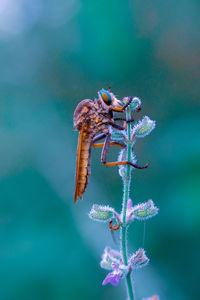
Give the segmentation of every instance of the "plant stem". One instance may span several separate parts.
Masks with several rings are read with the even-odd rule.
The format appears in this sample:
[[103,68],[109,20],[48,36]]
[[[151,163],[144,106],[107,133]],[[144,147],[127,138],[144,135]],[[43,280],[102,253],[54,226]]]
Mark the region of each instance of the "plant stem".
[[[130,165],[126,165],[126,178],[123,179],[124,189],[123,199],[122,210],[122,219],[123,223],[121,227],[121,248],[123,260],[124,265],[128,265],[127,252],[127,228],[126,221],[127,205],[129,197],[130,186],[131,180],[131,169]],[[130,300],[134,300],[133,288],[131,278],[131,272],[128,272],[127,277],[126,275],[126,280],[128,295],[128,299]],[[129,144],[128,142],[127,149],[127,160],[131,162],[131,155],[132,145],[130,141],[131,141],[131,124],[130,121],[127,125],[127,133]],[[131,115],[130,110],[128,107],[126,110],[126,119],[129,120],[131,119]]]

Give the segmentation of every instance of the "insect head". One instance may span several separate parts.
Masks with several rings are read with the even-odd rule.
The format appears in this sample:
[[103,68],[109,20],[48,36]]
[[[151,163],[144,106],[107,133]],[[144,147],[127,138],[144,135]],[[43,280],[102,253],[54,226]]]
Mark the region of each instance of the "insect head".
[[98,91],[98,95],[100,100],[105,104],[109,106],[111,106],[111,104],[114,108],[115,107],[119,106],[120,102],[115,96],[114,94],[109,91],[111,90],[108,90],[102,89]]
[[111,105],[112,101],[112,96],[110,92],[104,89],[102,89],[97,93],[99,93],[99,97],[101,97],[104,102],[108,105]]

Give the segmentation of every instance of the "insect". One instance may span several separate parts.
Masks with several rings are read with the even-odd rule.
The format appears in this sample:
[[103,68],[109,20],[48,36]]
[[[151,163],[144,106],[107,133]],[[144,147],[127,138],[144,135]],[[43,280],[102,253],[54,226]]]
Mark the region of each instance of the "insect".
[[[134,98],[130,96],[127,104],[123,106],[120,105],[120,102],[110,90],[101,89],[98,93],[98,98],[93,101],[89,99],[82,100],[77,106],[75,110],[73,119],[74,125],[79,131],[79,135],[77,151],[76,172],[76,179],[74,195],[74,201],[77,202],[77,198],[81,198],[87,187],[90,174],[91,154],[91,147],[103,147],[101,155],[101,162],[106,166],[126,165],[128,164],[136,168],[141,169],[145,168],[149,165],[147,164],[141,167],[129,161],[113,162],[107,162],[106,159],[109,147],[110,146],[114,145],[125,148],[127,145],[117,142],[111,141],[111,135],[109,129],[109,125],[118,130],[124,130],[128,122],[135,121],[132,119],[127,121],[123,118],[114,118],[113,112],[123,112]],[[118,120],[124,121],[123,127],[115,122]],[[95,143],[104,138],[105,138],[104,143]]]

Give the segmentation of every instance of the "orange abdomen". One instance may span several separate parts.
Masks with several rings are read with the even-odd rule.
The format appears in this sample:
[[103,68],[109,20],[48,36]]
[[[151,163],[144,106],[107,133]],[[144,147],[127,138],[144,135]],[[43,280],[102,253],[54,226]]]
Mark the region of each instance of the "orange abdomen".
[[88,183],[90,172],[91,151],[91,147],[92,137],[88,136],[86,131],[84,131],[84,127],[80,132],[79,135],[79,139],[77,152],[76,173],[76,183],[75,188],[74,201],[77,202],[77,197],[82,198],[82,194],[84,193]]

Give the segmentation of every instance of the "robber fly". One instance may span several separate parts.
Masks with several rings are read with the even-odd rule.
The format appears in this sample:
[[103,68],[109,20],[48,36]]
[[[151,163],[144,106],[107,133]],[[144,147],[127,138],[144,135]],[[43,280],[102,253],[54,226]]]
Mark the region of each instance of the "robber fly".
[[[90,174],[91,154],[91,147],[103,147],[101,155],[101,162],[106,166],[126,165],[129,164],[135,168],[142,169],[147,167],[148,165],[141,167],[129,161],[113,162],[106,162],[106,158],[109,146],[114,145],[125,148],[127,145],[117,142],[111,142],[111,137],[109,127],[110,126],[118,130],[125,130],[127,122],[133,121],[133,119],[128,121],[122,118],[113,118],[113,112],[123,112],[134,98],[130,96],[127,104],[123,106],[120,105],[120,102],[110,90],[101,89],[98,93],[98,98],[93,101],[89,99],[82,100],[77,106],[75,110],[73,119],[74,125],[79,131],[79,136],[77,152],[76,171],[76,180],[74,196],[74,201],[77,202],[77,198],[81,198],[87,187]],[[116,123],[117,120],[123,120],[124,122],[123,126]],[[95,143],[104,138],[105,139],[104,143]]]

